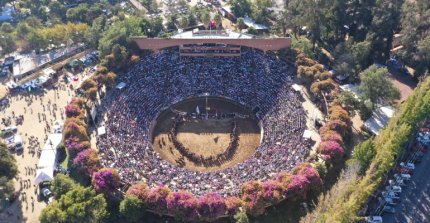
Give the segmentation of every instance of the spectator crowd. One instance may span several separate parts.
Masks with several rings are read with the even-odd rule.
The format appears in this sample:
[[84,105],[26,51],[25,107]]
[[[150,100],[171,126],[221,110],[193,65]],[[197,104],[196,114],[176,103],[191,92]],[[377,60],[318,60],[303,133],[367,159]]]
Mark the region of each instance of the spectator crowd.
[[[101,125],[106,125],[106,134],[97,137],[97,145],[103,166],[117,169],[123,181],[133,184],[138,181],[144,181],[150,186],[166,185],[174,191],[185,190],[200,195],[213,191],[225,195],[237,195],[243,183],[252,180],[268,180],[278,172],[291,170],[309,154],[310,142],[303,138],[306,120],[305,113],[301,104],[301,95],[292,89],[293,75],[287,63],[278,59],[273,55],[250,49],[243,49],[241,57],[220,58],[216,57],[180,57],[177,49],[167,49],[145,57],[125,74],[120,77],[118,82],[124,82],[128,85],[124,89],[111,91],[103,101],[100,111],[107,116]],[[188,170],[180,165],[173,165],[163,159],[152,147],[151,124],[162,110],[181,100],[204,94],[227,97],[253,108],[259,108],[257,115],[262,124],[263,132],[263,140],[252,157],[241,163],[223,170],[212,172],[196,172]]]

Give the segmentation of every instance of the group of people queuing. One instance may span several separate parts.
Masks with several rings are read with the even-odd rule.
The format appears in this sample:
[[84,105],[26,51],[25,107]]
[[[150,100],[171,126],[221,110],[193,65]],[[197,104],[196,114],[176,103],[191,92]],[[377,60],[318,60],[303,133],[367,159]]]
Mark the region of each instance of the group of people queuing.
[[[213,57],[181,57],[178,49],[167,49],[145,57],[125,74],[121,76],[119,82],[124,82],[128,85],[122,90],[113,90],[103,101],[101,108],[102,113],[106,114],[105,119],[99,124],[106,126],[106,134],[97,138],[97,146],[100,152],[103,166],[117,168],[123,181],[131,183],[144,180],[149,186],[166,185],[175,190],[187,190],[199,196],[214,190],[226,196],[239,194],[240,185],[249,180],[268,180],[278,172],[291,170],[309,154],[310,143],[302,137],[306,126],[306,119],[301,100],[301,95],[292,89],[293,75],[287,63],[271,55],[252,49],[243,49],[240,57],[223,58]],[[210,172],[197,172],[189,170],[180,165],[173,165],[163,159],[152,147],[151,124],[157,117],[160,111],[181,100],[203,94],[227,97],[251,108],[259,108],[257,116],[260,120],[264,132],[262,142],[253,155],[246,161],[222,170]]]

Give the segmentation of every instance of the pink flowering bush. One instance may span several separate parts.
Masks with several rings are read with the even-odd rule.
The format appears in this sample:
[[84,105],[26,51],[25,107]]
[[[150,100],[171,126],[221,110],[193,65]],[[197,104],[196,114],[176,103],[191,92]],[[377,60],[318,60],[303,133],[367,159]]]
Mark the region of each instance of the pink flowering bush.
[[94,149],[86,149],[80,152],[79,152],[73,161],[74,165],[78,167],[91,177],[93,175],[92,174],[100,169],[99,156],[98,158],[97,151]]
[[165,186],[157,186],[159,187],[151,188],[146,195],[144,202],[146,206],[151,207],[156,211],[160,213],[167,213],[167,197],[172,193],[170,189]]
[[321,134],[321,141],[335,141],[339,143],[339,144],[343,144],[343,139],[341,135],[335,131],[331,130],[327,130],[329,131],[324,132],[324,134]]
[[73,159],[77,156],[77,154],[89,148],[90,147],[90,143],[87,141],[82,141],[77,137],[71,137],[65,140],[65,147],[67,148],[70,158]]
[[142,182],[140,182],[138,183],[133,185],[127,190],[126,194],[131,195],[133,195],[137,197],[143,201],[149,195],[147,195],[149,191],[148,185]]
[[275,179],[275,180],[279,182],[283,188],[287,188],[290,183],[293,176],[293,175],[287,172],[280,172],[282,173],[278,173]]
[[281,184],[277,181],[273,180],[269,180],[262,183],[263,185],[263,191],[262,196],[266,203],[271,204],[276,204],[280,202],[282,200],[283,196],[284,189]]
[[243,184],[241,188],[241,199],[243,200],[247,213],[253,216],[257,216],[263,214],[265,210],[265,204],[263,196],[263,186],[261,182],[257,181],[248,181]]
[[320,192],[323,186],[323,183],[321,178],[317,170],[311,164],[307,163],[303,163],[299,165],[293,170],[293,172],[294,174],[303,176],[307,178],[310,183],[310,189],[315,193],[316,193]]
[[348,123],[345,122],[340,120],[330,120],[320,129],[320,133],[323,134],[324,131],[334,131],[338,133],[344,137],[349,133],[349,128],[350,130]]
[[81,110],[79,106],[72,102],[68,104],[65,108],[66,117],[70,118],[71,117],[76,117],[80,115],[81,114]]
[[175,219],[182,220],[194,220],[199,218],[199,215],[197,209],[198,204],[198,200],[194,195],[194,194],[184,191],[179,191],[181,192],[174,192],[169,194],[166,198],[167,209],[169,214],[174,215]]
[[284,196],[289,200],[294,201],[301,200],[305,199],[308,191],[310,182],[309,181],[305,176],[299,175],[294,175],[291,179],[291,181],[287,188],[286,188],[284,192]]
[[230,215],[232,215],[236,213],[239,209],[239,208],[243,206],[243,201],[239,198],[234,196],[230,196],[225,199],[226,209],[227,207],[227,213]]
[[318,152],[324,155],[325,155],[326,159],[328,159],[331,161],[338,161],[342,158],[344,154],[344,150],[343,148],[338,142],[334,141],[325,141],[321,142],[318,148]]
[[223,197],[217,193],[209,193],[205,195],[200,197],[198,203],[198,210],[202,220],[210,222],[215,220],[219,217],[225,215],[227,211],[227,207],[225,201]]
[[107,194],[111,193],[116,189],[119,187],[120,182],[120,178],[118,173],[117,170],[109,168],[104,168],[94,173],[92,179],[92,183],[97,192],[102,192]]

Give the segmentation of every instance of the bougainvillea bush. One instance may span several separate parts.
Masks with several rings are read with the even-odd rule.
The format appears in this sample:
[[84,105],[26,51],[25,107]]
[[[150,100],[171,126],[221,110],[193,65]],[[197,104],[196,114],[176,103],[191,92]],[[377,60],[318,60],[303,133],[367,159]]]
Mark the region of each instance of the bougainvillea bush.
[[244,183],[241,188],[241,194],[239,197],[235,196],[230,196],[226,198],[217,193],[211,193],[198,197],[191,193],[183,191],[173,192],[167,187],[162,185],[154,188],[149,189],[147,185],[141,182],[130,187],[127,191],[127,195],[132,195],[138,197],[143,203],[143,207],[147,208],[160,214],[166,214],[174,217],[179,220],[186,221],[204,221],[211,222],[228,215],[232,216],[242,208],[249,214],[255,216],[263,214],[268,206],[277,204],[283,200],[292,201],[301,201],[307,198],[310,192],[317,193],[322,189],[322,181],[317,171],[311,164],[303,163],[298,166],[293,170],[293,174],[284,172],[277,175],[274,179],[263,182],[257,181],[249,181]]
[[189,192],[184,191],[181,191],[177,192],[173,192],[169,194],[166,198],[167,209],[169,214],[175,217],[176,219],[181,220],[186,220],[188,221],[199,218],[198,210],[198,200],[195,196],[195,195]]
[[144,201],[147,206],[149,207],[153,207],[154,210],[160,213],[167,213],[167,198],[171,192],[171,191],[168,187],[164,186],[160,186],[156,187],[149,190],[146,196]]
[[119,186],[120,182],[120,178],[118,173],[117,170],[110,168],[104,168],[94,173],[92,179],[92,183],[97,192],[102,192],[106,194],[109,194],[115,191]]
[[217,193],[209,193],[205,195],[200,197],[199,196],[198,205],[198,211],[200,215],[202,220],[210,222],[215,220],[220,216],[224,216],[227,212],[227,207],[225,199],[219,194]]
[[329,130],[328,130],[321,134],[321,141],[335,141],[339,143],[339,144],[343,144],[343,139],[341,135],[335,131]]
[[73,164],[84,172],[90,176],[92,176],[92,174],[100,169],[100,165],[99,158],[95,149],[85,149],[77,154],[77,155],[73,161]]
[[66,117],[76,117],[80,115],[81,114],[81,110],[79,106],[72,102],[68,104],[65,108]]
[[281,201],[283,197],[283,193],[284,189],[281,184],[277,181],[273,180],[269,180],[262,183],[263,188],[262,195],[265,202],[265,203],[270,204],[277,204]]
[[261,182],[257,181],[248,181],[243,184],[241,188],[241,199],[243,200],[247,213],[256,216],[260,215],[264,213],[266,204],[263,197],[263,185]]
[[73,159],[77,156],[77,154],[89,148],[90,148],[90,142],[88,141],[83,141],[81,140],[77,137],[70,137],[66,139],[65,140],[65,147],[67,148],[70,158]]
[[328,160],[334,161],[338,161],[342,158],[344,154],[344,150],[343,148],[338,142],[334,141],[324,141],[322,142],[321,142],[318,148],[318,152],[324,155],[325,159]]

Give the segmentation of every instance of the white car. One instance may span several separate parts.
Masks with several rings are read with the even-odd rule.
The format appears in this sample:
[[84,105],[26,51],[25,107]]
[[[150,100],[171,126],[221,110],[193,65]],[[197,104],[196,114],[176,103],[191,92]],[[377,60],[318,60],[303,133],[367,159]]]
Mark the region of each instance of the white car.
[[1,133],[4,134],[13,133],[17,131],[17,127],[15,126],[8,126],[10,127],[6,127],[1,130]]
[[413,170],[415,169],[415,164],[409,162],[407,163],[402,162],[401,161],[400,166],[408,169]]
[[381,216],[369,216],[367,217],[366,218],[366,222],[371,223],[382,223],[383,221]]

